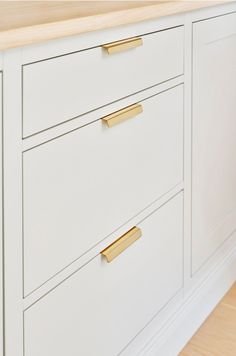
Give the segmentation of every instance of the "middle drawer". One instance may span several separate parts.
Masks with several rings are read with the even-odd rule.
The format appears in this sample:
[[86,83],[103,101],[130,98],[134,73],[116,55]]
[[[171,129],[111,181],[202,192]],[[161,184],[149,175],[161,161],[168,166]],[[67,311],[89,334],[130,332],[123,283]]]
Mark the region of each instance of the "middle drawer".
[[107,126],[102,119],[91,124],[27,151],[23,155],[24,263],[24,289],[26,296],[83,254],[115,230],[183,180],[183,86],[180,85],[167,91],[141,101],[143,112],[135,117],[111,127]]

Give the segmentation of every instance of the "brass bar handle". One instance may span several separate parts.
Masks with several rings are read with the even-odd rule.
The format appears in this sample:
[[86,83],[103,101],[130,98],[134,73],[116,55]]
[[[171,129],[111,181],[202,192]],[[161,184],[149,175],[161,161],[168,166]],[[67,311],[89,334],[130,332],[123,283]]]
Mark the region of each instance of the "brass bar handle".
[[106,259],[108,263],[112,261],[138,239],[142,236],[142,232],[141,229],[135,226],[123,235],[110,245],[102,251],[101,250],[101,255],[103,255]]
[[136,38],[132,38],[114,42],[102,45],[102,48],[106,50],[108,54],[112,54],[124,51],[138,47],[143,45],[143,41],[141,37],[134,37]]
[[114,126],[126,120],[134,117],[143,112],[143,108],[141,104],[134,104],[123,109],[108,115],[102,118],[102,121],[106,123],[106,124],[109,128]]

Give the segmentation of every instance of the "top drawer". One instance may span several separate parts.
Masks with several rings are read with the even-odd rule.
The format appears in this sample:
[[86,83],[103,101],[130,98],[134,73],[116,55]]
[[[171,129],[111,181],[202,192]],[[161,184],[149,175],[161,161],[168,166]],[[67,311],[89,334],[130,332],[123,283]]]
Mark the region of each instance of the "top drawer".
[[183,70],[183,26],[142,36],[140,41],[132,42],[132,48],[123,45],[116,47],[119,51],[111,54],[102,46],[30,64],[23,65],[23,137],[26,137],[64,122],[82,114],[149,87],[182,74]]

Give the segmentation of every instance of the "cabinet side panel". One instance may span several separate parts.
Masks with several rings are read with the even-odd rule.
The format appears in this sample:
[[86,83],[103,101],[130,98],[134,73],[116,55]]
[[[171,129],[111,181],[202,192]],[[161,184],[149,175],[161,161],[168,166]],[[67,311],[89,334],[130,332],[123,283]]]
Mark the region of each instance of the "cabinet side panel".
[[2,73],[0,73],[0,356],[3,356],[3,351],[4,347],[3,340],[3,232],[2,211],[2,180]]

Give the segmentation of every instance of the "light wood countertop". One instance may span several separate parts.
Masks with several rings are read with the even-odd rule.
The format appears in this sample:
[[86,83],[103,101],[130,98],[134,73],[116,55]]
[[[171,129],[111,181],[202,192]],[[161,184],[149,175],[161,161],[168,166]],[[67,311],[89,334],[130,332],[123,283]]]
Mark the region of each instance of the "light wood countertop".
[[230,0],[193,1],[162,0],[158,1],[0,1],[0,50],[12,48],[82,33],[109,28],[116,26],[129,24],[146,20],[193,10],[218,4],[229,1]]

